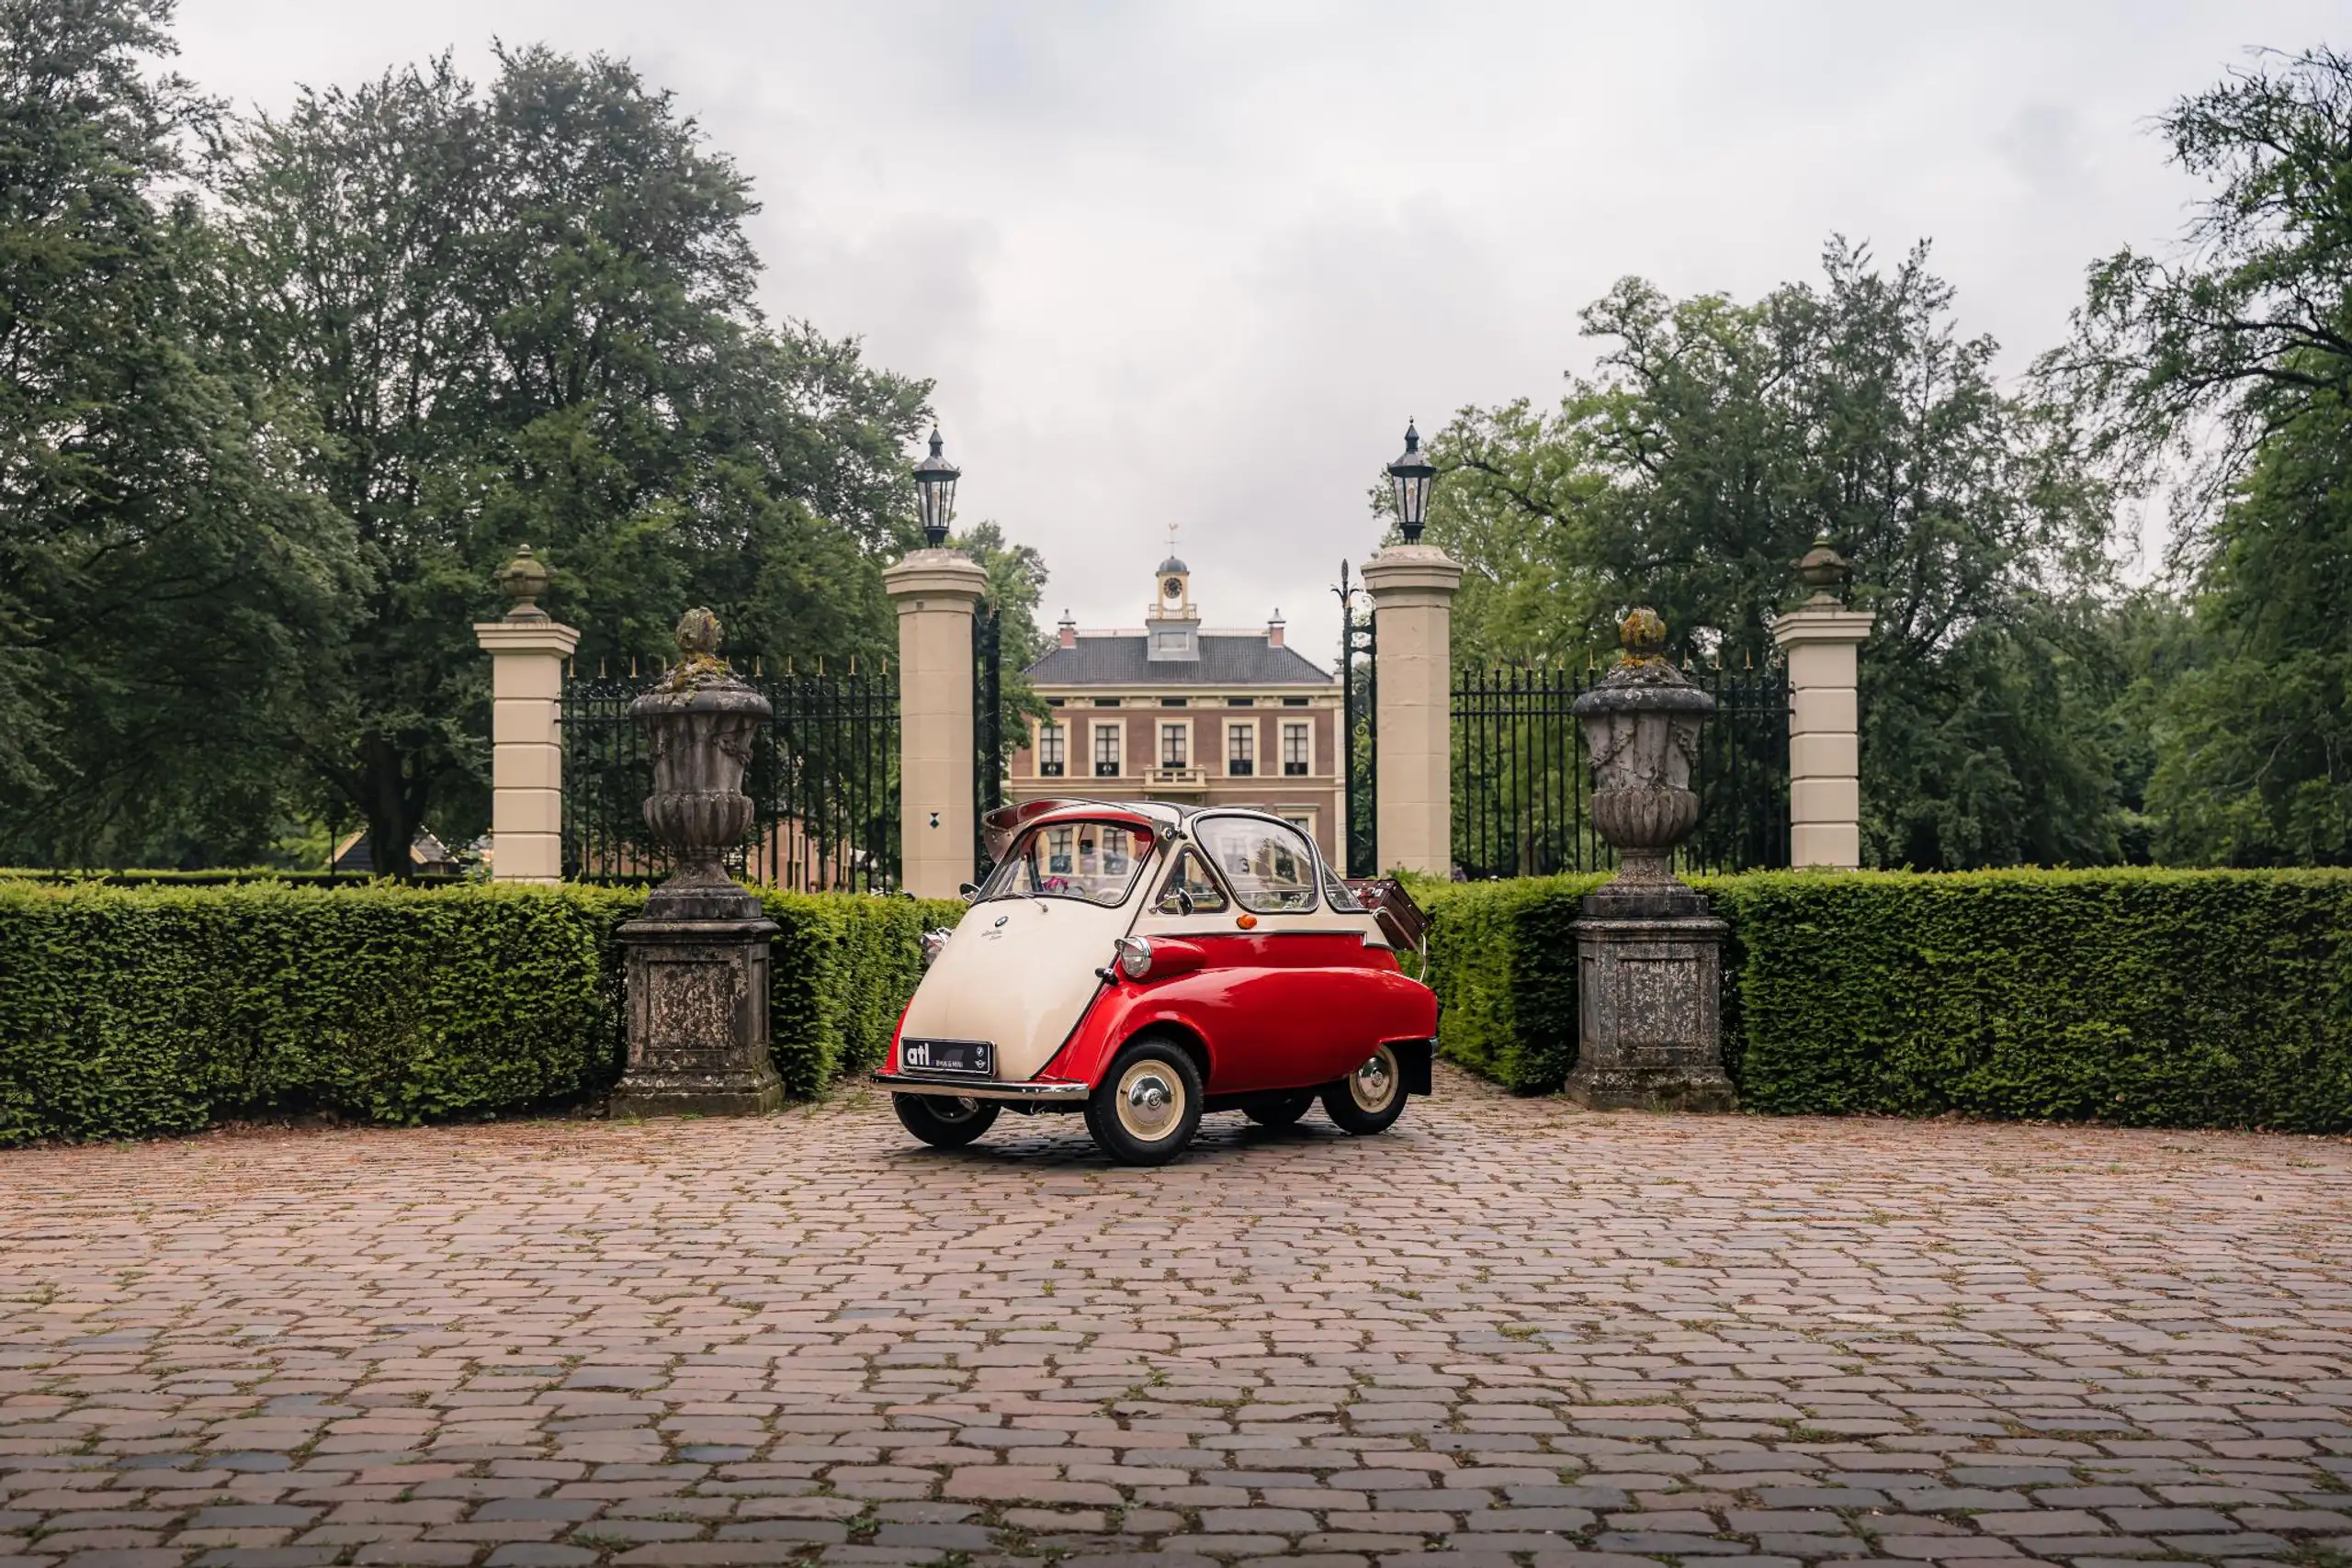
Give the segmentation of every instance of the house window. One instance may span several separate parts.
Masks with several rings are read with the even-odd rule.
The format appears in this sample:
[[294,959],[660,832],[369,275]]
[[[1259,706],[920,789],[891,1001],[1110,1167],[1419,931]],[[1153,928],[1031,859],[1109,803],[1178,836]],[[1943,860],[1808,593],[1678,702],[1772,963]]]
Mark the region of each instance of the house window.
[[1283,700],[1283,706],[1299,707],[1309,706],[1309,699],[1302,696],[1285,696]]
[[1245,708],[1254,706],[1254,698],[1249,697],[1227,697],[1227,706]]
[[1160,766],[1165,769],[1182,769],[1189,766],[1188,725],[1178,723],[1165,723],[1160,726]]
[[1164,708],[1182,708],[1188,706],[1188,699],[1182,697],[1163,697],[1160,701],[1160,705]]
[[1254,773],[1255,725],[1237,724],[1228,727],[1227,772],[1229,776],[1249,776]]
[[1094,772],[1097,776],[1116,777],[1121,772],[1121,731],[1119,727],[1108,724],[1096,726],[1094,737]]
[[1049,829],[1046,835],[1046,868],[1049,874],[1068,876],[1075,872],[1075,863],[1072,852],[1075,830],[1069,827]]
[[1040,725],[1038,735],[1038,769],[1040,776],[1052,777],[1063,776],[1066,770],[1066,728],[1057,722]]
[[1285,776],[1306,776],[1310,771],[1309,726],[1303,722],[1285,722],[1283,726],[1283,770]]

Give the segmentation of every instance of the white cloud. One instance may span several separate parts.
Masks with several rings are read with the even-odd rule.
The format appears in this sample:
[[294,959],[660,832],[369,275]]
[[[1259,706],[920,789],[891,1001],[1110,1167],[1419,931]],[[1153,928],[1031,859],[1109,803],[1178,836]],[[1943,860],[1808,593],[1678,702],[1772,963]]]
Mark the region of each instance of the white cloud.
[[1055,569],[1047,603],[1093,625],[1134,622],[1173,519],[1211,620],[1248,625],[1280,604],[1297,645],[1320,655],[1337,632],[1328,582],[1376,537],[1363,499],[1409,413],[1430,429],[1459,404],[1556,395],[1562,369],[1589,365],[1575,314],[1622,275],[1747,297],[1811,270],[1828,233],[1868,239],[1887,257],[1928,236],[1969,330],[1995,333],[2013,370],[2058,336],[2094,255],[2172,236],[2197,188],[2165,164],[2148,119],[2260,45],[2319,42],[2343,13],[2320,0],[1979,5],[1930,11],[1871,5],[1285,3],[813,5],[716,0],[652,7],[610,0],[186,0],[178,25],[188,74],[243,102],[283,104],[296,82],[345,83],[451,45],[479,72],[492,37],[627,54],[697,116],[757,183],[768,310],[863,338],[877,361],[933,378],[968,515],[997,517]]

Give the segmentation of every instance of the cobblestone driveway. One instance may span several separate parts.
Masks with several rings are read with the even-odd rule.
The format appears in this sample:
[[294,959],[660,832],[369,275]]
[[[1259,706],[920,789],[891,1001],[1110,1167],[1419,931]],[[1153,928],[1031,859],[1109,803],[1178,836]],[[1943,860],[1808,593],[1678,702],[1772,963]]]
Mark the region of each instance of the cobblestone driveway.
[[0,1563],[98,1564],[979,1562],[1285,1555],[1330,1563],[1614,1563],[1741,1554],[1749,1562],[2232,1559],[2343,1568],[2352,1540],[2352,1146],[2338,1140],[1923,1123],[1589,1116],[1449,1077],[1386,1138],[1343,1140],[1320,1119],[1272,1136],[1218,1117],[1193,1158],[1157,1172],[1107,1167],[1072,1119],[1006,1120],[975,1150],[945,1156],[915,1147],[871,1094],[763,1122],[329,1132],[0,1155]]

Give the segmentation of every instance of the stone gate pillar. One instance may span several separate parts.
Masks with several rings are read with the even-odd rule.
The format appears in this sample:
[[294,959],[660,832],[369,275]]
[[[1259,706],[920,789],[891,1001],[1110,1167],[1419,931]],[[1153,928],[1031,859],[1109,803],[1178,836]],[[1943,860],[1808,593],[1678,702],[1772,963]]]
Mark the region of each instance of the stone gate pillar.
[[1453,868],[1451,850],[1450,607],[1464,569],[1437,547],[1417,543],[1385,547],[1364,566],[1362,578],[1374,601],[1376,698],[1375,851],[1378,863],[1360,874],[1375,874],[1397,869],[1450,877]]
[[1800,574],[1815,592],[1800,608],[1776,618],[1770,631],[1786,656],[1791,693],[1791,864],[1797,868],[1855,869],[1860,864],[1859,755],[1858,649],[1871,632],[1872,615],[1846,609],[1837,593],[1851,574],[1845,561],[1823,539],[1800,561]]
[[492,657],[492,874],[494,880],[553,885],[561,879],[562,753],[560,724],[564,663],[578,644],[578,630],[554,622],[536,603],[550,578],[526,545],[497,581],[515,602],[501,620],[473,625],[478,645]]
[[884,573],[885,589],[897,604],[899,622],[902,889],[922,897],[951,897],[974,876],[975,757],[973,619],[987,585],[986,572],[967,556],[944,547],[914,551]]

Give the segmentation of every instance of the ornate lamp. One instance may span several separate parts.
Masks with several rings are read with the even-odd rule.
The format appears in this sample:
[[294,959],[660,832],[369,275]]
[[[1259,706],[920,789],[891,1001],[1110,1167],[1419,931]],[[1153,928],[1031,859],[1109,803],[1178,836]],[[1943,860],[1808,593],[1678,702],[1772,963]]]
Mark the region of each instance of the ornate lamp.
[[918,493],[918,505],[927,547],[934,549],[944,547],[954,513],[954,499],[960,470],[943,457],[944,442],[936,426],[929,437],[929,457],[916,465],[913,473]]
[[1387,467],[1404,542],[1418,545],[1425,525],[1429,498],[1437,469],[1419,450],[1420,440],[1414,422],[1408,420],[1403,453]]

